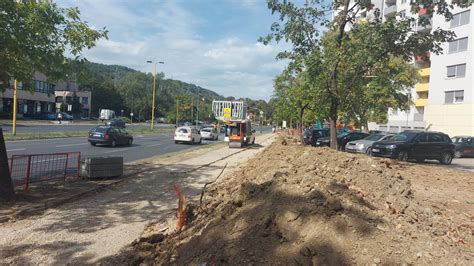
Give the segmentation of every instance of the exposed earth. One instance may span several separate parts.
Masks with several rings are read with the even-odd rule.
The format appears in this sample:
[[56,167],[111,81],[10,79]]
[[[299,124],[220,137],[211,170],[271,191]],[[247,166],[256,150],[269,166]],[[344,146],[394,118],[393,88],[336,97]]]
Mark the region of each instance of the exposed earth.
[[304,147],[289,137],[281,137],[268,148],[234,172],[224,175],[208,188],[204,195],[203,204],[199,208],[199,198],[190,204],[185,227],[179,232],[168,228],[170,223],[176,224],[176,217],[150,225],[139,238],[117,255],[104,259],[102,263],[202,265],[229,264],[237,265],[250,264],[304,265],[325,264],[474,264],[474,176],[472,172],[463,171],[432,164],[416,164],[333,151],[326,148]]

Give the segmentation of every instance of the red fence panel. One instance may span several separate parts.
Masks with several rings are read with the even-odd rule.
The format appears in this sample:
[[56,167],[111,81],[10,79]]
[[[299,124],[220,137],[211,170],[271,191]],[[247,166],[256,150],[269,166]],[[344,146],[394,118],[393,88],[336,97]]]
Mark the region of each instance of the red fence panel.
[[69,153],[42,154],[26,155],[13,155],[9,161],[10,163],[10,172],[14,185],[17,186],[25,185],[25,190],[28,189],[29,184],[33,183],[58,179],[62,179],[66,180],[67,177],[73,177],[77,178],[80,177],[80,152],[73,152]]

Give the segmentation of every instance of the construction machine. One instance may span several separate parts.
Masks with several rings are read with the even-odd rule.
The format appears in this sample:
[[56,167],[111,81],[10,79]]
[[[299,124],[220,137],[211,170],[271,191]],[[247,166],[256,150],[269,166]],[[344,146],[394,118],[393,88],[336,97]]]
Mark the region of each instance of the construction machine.
[[251,123],[247,116],[247,106],[244,102],[240,101],[213,101],[212,108],[215,118],[221,121],[225,124],[225,141],[229,142],[229,148],[240,148],[246,145],[255,143],[255,130],[252,129]]

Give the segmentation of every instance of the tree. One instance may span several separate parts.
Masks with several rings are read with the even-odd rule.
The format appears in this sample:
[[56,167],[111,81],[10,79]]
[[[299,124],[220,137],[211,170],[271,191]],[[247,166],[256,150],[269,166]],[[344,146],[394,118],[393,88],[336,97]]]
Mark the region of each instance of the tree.
[[[336,124],[340,107],[344,104],[347,95],[351,95],[350,91],[358,80],[368,76],[375,66],[380,63],[385,63],[389,56],[399,57],[408,60],[417,55],[424,54],[428,51],[438,54],[442,52],[441,44],[452,39],[455,33],[437,28],[430,33],[424,32],[413,32],[410,25],[416,20],[409,17],[399,20],[394,18],[382,21],[379,9],[374,12],[375,18],[365,23],[356,23],[356,16],[362,10],[372,10],[373,6],[370,0],[335,0],[331,6],[327,1],[309,0],[301,7],[287,0],[267,0],[268,6],[271,11],[279,14],[279,22],[272,23],[270,35],[258,39],[266,44],[273,40],[278,41],[285,40],[293,45],[292,50],[280,53],[276,58],[287,58],[294,62],[298,60],[310,56],[318,55],[325,60],[317,61],[324,65],[325,74],[321,78],[325,83],[326,95],[329,101],[329,114],[331,137],[331,148],[337,148],[336,133]],[[427,17],[420,18],[419,24],[423,26],[429,23],[429,17],[436,13],[444,16],[448,19],[452,18],[451,9],[455,6],[470,6],[472,1],[453,1],[453,4],[448,4],[444,1],[431,1],[417,0],[411,2],[411,10],[414,14],[424,7],[427,11]],[[353,33],[357,34],[357,31],[369,33],[372,39],[359,39],[365,42],[365,53],[349,53]],[[351,69],[351,73],[340,76],[340,72],[344,70],[343,64],[349,62],[354,56],[361,57],[360,64]],[[321,39],[320,31],[326,26],[331,32]],[[333,20],[329,19],[329,12],[337,10]],[[350,25],[352,30],[347,30]],[[370,51],[369,48],[377,48]]]
[[77,117],[81,115],[83,110],[83,105],[80,101],[79,97],[77,95],[75,91],[72,98],[71,106],[72,104],[72,112],[73,116]]
[[63,78],[70,62],[64,55],[68,53],[77,59],[81,59],[81,52],[94,46],[100,38],[107,38],[107,29],[96,30],[89,27],[87,23],[81,20],[79,9],[75,7],[69,8],[61,8],[49,0],[40,1],[28,0],[20,1],[6,0],[0,2],[0,26],[2,30],[0,37],[1,48],[0,53],[0,80],[5,84],[9,84],[11,78],[23,81],[31,80],[36,70],[43,73],[51,79],[56,80]]

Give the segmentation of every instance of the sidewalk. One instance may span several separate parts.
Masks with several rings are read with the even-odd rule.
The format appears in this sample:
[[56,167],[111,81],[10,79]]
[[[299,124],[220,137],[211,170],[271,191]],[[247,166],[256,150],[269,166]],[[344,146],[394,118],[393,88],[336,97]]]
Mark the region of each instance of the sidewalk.
[[210,149],[198,149],[185,154],[139,162],[136,166],[143,171],[126,179],[118,185],[108,187],[101,192],[48,210],[42,215],[0,225],[0,263],[25,264],[38,264],[95,263],[102,258],[116,254],[122,248],[138,238],[149,223],[159,221],[170,215],[177,206],[177,198],[172,188],[174,184],[178,184],[188,200],[199,194],[204,184],[215,179],[226,163],[227,167],[222,178],[268,146],[274,139],[273,133],[257,137],[257,145],[244,149],[231,149],[225,147]]

